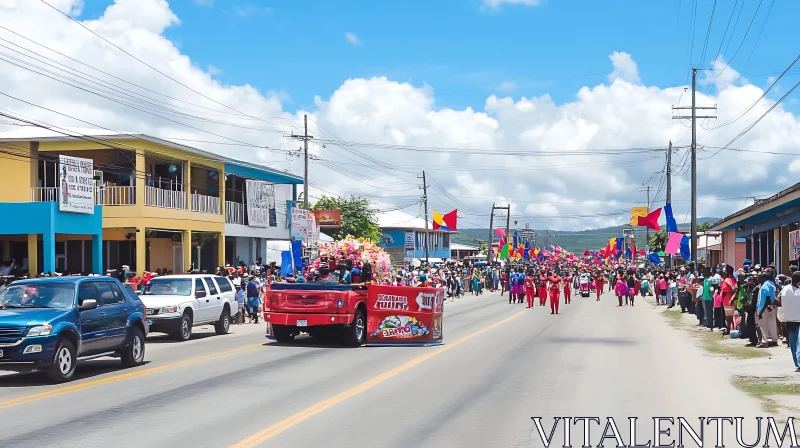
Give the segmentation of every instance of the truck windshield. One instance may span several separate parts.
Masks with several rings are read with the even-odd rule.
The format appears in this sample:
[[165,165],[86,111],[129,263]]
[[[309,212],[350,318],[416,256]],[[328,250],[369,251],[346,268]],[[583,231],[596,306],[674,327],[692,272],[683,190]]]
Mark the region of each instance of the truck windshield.
[[182,278],[156,278],[151,280],[150,284],[145,289],[145,295],[166,295],[189,296],[191,295],[192,287],[192,279]]
[[63,309],[72,307],[74,303],[74,297],[75,285],[68,283],[14,283],[0,293],[0,308],[56,308]]

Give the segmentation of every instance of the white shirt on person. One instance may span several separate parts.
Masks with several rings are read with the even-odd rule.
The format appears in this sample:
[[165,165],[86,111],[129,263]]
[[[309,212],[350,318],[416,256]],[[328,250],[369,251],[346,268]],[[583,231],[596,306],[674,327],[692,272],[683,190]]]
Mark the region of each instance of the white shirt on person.
[[790,285],[786,285],[781,291],[781,305],[784,316],[788,322],[800,322],[800,288]]

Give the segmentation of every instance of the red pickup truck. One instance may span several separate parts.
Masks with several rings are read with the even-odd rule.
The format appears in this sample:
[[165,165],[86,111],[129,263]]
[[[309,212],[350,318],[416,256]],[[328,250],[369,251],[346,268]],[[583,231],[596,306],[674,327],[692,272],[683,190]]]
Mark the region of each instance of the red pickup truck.
[[267,336],[273,338],[280,343],[292,341],[299,333],[305,333],[322,342],[341,338],[346,345],[359,346],[365,344],[367,328],[367,303],[368,292],[366,288],[356,289],[349,285],[341,285],[331,282],[313,282],[311,283],[274,283],[269,286],[263,302],[264,318],[268,325]]
[[383,285],[355,286],[341,285],[331,282],[312,282],[291,284],[273,283],[266,293],[264,303],[264,318],[268,325],[267,336],[281,342],[288,342],[301,333],[307,333],[319,341],[340,340],[351,346],[359,346],[365,344],[386,346],[409,345],[426,346],[443,344],[443,320],[444,290],[440,288],[399,287]]

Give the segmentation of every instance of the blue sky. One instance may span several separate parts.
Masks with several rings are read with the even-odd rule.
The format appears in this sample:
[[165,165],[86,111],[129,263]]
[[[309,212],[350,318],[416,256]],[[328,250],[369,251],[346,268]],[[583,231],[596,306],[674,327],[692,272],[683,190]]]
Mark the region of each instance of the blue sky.
[[[536,6],[506,4],[495,10],[482,5],[482,0],[390,1],[358,0],[325,1],[299,0],[284,1],[170,0],[169,5],[183,23],[167,30],[166,35],[199,65],[217,67],[219,80],[233,84],[248,83],[262,90],[283,92],[292,100],[284,104],[287,110],[312,108],[314,95],[330,96],[346,79],[377,76],[434,87],[437,106],[482,109],[486,97],[493,93],[517,98],[550,94],[558,104],[573,100],[581,86],[601,84],[612,69],[609,55],[615,51],[629,52],[638,65],[643,84],[664,87],[683,84],[688,70],[693,0],[655,1],[571,1],[543,0]],[[798,37],[795,18],[800,17],[800,2],[776,0],[767,25],[755,43],[772,0],[765,0],[732,67],[758,85],[766,85],[768,73],[780,72],[796,56]],[[735,1],[718,1],[705,66],[716,56]],[[714,1],[698,0],[693,62],[698,65]],[[734,52],[761,0],[739,0],[737,8],[745,2],[727,57]],[[86,0],[81,19],[99,17],[112,0]],[[353,32],[360,42],[353,45],[344,34]],[[738,16],[738,9],[730,24],[731,31]],[[729,30],[723,50],[732,36]]]

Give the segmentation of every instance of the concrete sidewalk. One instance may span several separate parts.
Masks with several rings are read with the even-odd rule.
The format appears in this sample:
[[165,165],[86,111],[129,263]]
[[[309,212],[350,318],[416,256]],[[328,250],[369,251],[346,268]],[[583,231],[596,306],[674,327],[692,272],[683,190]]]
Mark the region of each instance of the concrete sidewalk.
[[791,354],[786,344],[782,343],[775,347],[765,348],[746,347],[748,339],[731,339],[728,335],[724,336],[718,331],[710,331],[704,326],[699,326],[695,315],[681,312],[678,306],[671,309],[656,305],[654,297],[639,298],[635,303],[646,304],[649,309],[661,315],[669,325],[677,331],[674,342],[679,344],[688,343],[698,346],[706,351],[708,355],[718,358],[727,365],[731,381],[736,387],[761,400],[765,411],[783,418],[796,415],[800,412],[800,373],[796,373]]

